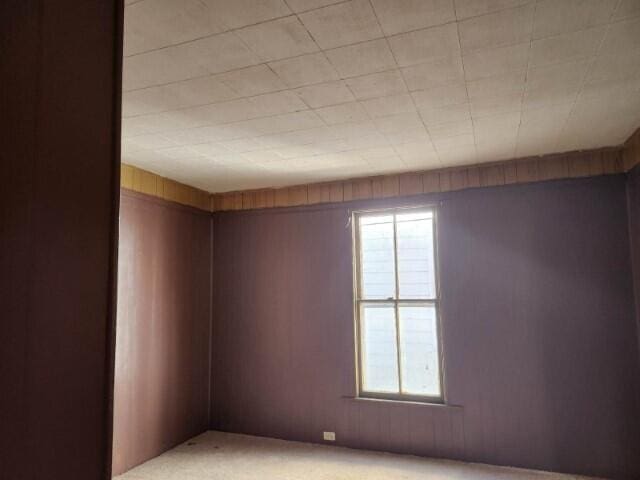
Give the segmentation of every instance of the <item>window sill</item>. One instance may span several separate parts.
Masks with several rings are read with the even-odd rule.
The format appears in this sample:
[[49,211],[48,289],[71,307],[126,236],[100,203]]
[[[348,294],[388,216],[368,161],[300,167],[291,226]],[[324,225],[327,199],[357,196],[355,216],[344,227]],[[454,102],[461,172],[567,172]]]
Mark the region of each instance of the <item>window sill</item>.
[[424,402],[412,400],[392,399],[382,399],[369,397],[353,396],[343,396],[342,398],[353,401],[360,402],[371,402],[391,404],[409,405],[413,406],[432,407],[448,409],[463,409],[463,407],[458,405],[454,405],[443,403]]

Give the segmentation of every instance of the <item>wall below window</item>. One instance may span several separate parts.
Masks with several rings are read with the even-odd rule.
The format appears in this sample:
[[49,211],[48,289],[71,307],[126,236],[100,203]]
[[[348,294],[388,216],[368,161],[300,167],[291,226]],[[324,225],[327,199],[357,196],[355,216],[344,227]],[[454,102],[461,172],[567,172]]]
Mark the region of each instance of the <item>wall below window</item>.
[[[640,474],[638,409],[640,385],[624,175],[469,190],[399,199],[324,206],[214,214],[212,370],[211,428],[320,443],[323,431],[335,431],[339,445],[629,479]],[[350,209],[433,202],[439,205],[439,247],[446,406],[354,400],[355,388]]]
[[121,201],[115,382],[113,472],[119,474],[208,429],[209,389],[209,374],[211,222],[209,213],[128,191],[122,191]]

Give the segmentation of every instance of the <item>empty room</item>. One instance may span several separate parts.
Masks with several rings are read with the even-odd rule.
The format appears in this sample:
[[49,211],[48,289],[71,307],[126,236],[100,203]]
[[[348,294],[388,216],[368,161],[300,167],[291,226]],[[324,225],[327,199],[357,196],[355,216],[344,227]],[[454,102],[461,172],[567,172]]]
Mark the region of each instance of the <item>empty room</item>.
[[0,5],[0,180],[0,480],[511,480],[640,479],[640,0],[5,0]]

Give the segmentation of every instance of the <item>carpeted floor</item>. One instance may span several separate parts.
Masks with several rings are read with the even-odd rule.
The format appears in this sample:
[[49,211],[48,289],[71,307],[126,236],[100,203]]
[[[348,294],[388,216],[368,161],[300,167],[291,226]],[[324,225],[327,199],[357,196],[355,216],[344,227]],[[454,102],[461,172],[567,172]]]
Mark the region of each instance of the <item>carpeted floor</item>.
[[115,478],[119,480],[340,480],[525,480],[572,480],[580,477],[527,470],[375,452],[286,441],[211,431],[203,434]]

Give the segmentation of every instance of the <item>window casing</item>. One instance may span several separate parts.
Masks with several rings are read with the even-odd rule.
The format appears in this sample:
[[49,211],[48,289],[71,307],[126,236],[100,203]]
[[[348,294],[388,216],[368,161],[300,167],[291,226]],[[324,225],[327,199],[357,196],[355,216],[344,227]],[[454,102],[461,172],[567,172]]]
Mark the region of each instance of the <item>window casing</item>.
[[437,272],[436,213],[434,208],[423,207],[353,213],[354,239],[355,315],[356,319],[358,395],[362,397],[442,403],[444,399],[443,391]]

